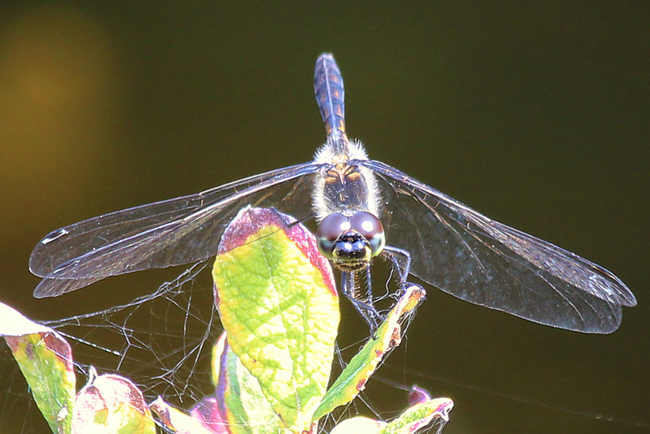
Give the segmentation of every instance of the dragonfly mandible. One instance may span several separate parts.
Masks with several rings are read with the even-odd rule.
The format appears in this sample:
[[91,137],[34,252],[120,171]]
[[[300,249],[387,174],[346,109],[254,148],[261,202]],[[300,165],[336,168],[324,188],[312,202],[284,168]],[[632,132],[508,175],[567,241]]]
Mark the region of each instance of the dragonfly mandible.
[[401,284],[406,285],[409,274],[463,300],[550,326],[589,333],[611,333],[620,326],[623,306],[636,306],[635,297],[622,281],[606,269],[564,249],[491,219],[437,190],[380,161],[369,159],[361,142],[348,139],[345,125],[343,80],[332,54],[323,54],[317,59],[314,83],[316,97],[327,132],[327,140],[317,151],[312,161],[259,174],[195,194],[118,211],[73,224],[52,232],[39,242],[30,256],[30,271],[43,279],[33,292],[36,298],[53,297],[82,288],[107,277],[153,268],[161,268],[203,261],[216,254],[221,235],[229,221],[245,206],[275,208],[300,220],[314,217],[319,225],[317,235],[321,251],[341,272],[342,290],[373,328],[379,319],[373,307],[371,294],[364,301],[355,294],[362,273],[369,279],[372,260],[377,256],[386,256],[398,271]]

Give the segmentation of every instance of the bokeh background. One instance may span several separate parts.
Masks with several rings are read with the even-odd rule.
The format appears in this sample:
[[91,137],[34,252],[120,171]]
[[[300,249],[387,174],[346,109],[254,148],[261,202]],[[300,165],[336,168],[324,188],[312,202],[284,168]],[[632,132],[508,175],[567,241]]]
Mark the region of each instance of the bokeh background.
[[[125,2],[26,1],[0,4],[0,299],[36,319],[50,319],[84,312],[95,304],[122,301],[154,289],[162,281],[154,272],[113,279],[59,299],[35,300],[30,295],[38,280],[26,268],[31,249],[48,231],[102,213],[195,192],[256,173],[308,160],[325,137],[312,90],[313,65],[320,52],[333,52],[345,77],[349,136],[364,139],[371,157],[382,160],[496,219],[567,248],[614,271],[635,292],[640,306],[625,310],[622,328],[611,336],[592,336],[552,329],[471,305],[432,289],[392,367],[406,384],[416,382],[438,396],[450,396],[457,403],[444,433],[650,432],[650,316],[648,286],[650,119],[650,5],[646,2],[458,2],[410,4],[327,3]],[[379,406],[398,409],[406,403],[397,399]],[[376,402],[393,394],[383,391],[373,398]]]

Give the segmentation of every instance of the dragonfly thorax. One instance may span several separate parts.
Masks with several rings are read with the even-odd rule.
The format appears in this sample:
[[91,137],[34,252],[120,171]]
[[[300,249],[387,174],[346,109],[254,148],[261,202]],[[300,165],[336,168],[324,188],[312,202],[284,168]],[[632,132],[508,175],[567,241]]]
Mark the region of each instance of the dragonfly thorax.
[[379,217],[379,209],[378,204],[380,200],[375,178],[372,172],[357,163],[368,159],[362,144],[358,141],[348,142],[342,147],[340,142],[329,140],[317,151],[313,162],[324,167],[316,176],[312,197],[313,208],[317,221],[321,221],[330,214],[336,212],[350,217],[360,211],[365,211]]

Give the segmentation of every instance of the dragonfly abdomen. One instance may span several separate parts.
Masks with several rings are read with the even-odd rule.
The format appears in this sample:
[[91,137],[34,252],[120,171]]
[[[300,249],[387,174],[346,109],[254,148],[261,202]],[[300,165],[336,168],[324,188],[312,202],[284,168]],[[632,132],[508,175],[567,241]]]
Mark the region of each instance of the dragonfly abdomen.
[[325,52],[317,59],[314,78],[314,91],[321,115],[323,119],[328,136],[328,140],[335,142],[347,143],[345,123],[344,90],[344,83],[339,69],[332,55]]

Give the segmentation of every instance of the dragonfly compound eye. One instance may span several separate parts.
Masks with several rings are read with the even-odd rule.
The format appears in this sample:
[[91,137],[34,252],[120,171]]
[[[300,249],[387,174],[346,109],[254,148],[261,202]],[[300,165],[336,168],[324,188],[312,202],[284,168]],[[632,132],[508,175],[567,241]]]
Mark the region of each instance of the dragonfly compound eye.
[[385,245],[385,235],[383,227],[379,219],[369,212],[361,211],[352,216],[350,219],[351,228],[363,236],[369,243],[371,251],[371,256],[377,256],[383,249]]
[[336,241],[340,236],[350,230],[351,226],[350,221],[343,214],[337,213],[332,213],[325,217],[319,225],[317,232],[318,247],[322,255],[329,259],[333,259],[333,252]]

